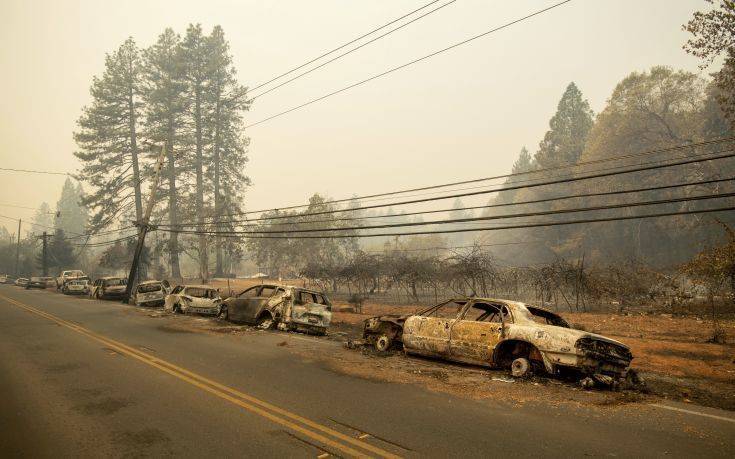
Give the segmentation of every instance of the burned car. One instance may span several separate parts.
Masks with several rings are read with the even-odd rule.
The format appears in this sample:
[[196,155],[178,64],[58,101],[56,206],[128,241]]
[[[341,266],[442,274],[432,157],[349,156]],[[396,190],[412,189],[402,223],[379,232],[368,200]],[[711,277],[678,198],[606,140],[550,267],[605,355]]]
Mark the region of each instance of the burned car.
[[150,280],[138,284],[131,296],[131,303],[137,306],[160,306],[164,305],[166,296],[170,290],[168,281],[162,281]]
[[553,374],[572,372],[591,377],[602,383],[611,383],[626,377],[633,356],[626,345],[603,336],[574,329],[560,316],[545,309],[507,300],[477,298],[451,299],[413,315],[387,315],[365,320],[363,338],[378,349],[385,350],[395,344],[402,344],[406,353],[440,358],[466,363],[509,369],[514,376],[522,377],[538,371]]
[[68,295],[79,294],[89,294],[89,282],[85,278],[80,280],[72,280],[67,282],[63,285],[61,289],[61,293]]
[[266,284],[249,288],[239,294],[225,300],[223,315],[229,320],[233,322],[255,325],[265,329],[276,328],[280,330],[295,331],[324,335],[331,322],[331,303],[325,294],[315,290],[283,285]]
[[89,277],[85,275],[83,271],[79,270],[64,270],[54,279],[57,290],[61,290],[65,283],[74,280],[80,280],[85,279],[89,281]]
[[26,290],[27,289],[35,288],[42,289],[46,289],[47,285],[45,278],[41,277],[31,277],[25,285]]
[[96,279],[92,285],[88,289],[90,297],[96,299],[120,299],[125,297],[127,279],[119,277],[103,277],[105,278]]
[[165,297],[164,310],[176,313],[190,313],[208,315],[220,315],[222,311],[222,300],[217,289],[204,285],[178,285]]

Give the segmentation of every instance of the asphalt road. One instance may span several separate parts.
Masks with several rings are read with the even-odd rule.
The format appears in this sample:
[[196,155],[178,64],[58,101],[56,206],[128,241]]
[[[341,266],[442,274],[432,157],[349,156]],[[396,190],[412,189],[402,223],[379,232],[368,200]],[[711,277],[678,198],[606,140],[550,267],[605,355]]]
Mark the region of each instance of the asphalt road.
[[[728,412],[673,404],[668,408],[645,405],[610,409],[478,401],[431,392],[413,385],[386,383],[339,374],[289,346],[279,346],[286,334],[262,332],[240,336],[187,332],[170,325],[186,318],[175,316],[154,318],[119,303],[67,297],[52,291],[28,291],[0,284],[0,453],[1,457],[208,456],[323,457],[331,456],[476,457],[516,456],[729,457],[735,456],[735,414]],[[291,334],[287,338],[314,353],[329,353],[339,342]]]

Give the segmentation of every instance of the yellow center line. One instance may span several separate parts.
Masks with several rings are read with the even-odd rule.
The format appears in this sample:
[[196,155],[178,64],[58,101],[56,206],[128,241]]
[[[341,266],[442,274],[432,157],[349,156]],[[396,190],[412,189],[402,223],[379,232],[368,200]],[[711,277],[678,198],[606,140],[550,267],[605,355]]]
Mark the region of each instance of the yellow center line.
[[[323,425],[219,383],[129,346],[43,311],[10,298],[0,295],[2,299],[27,311],[50,320],[104,344],[108,346],[203,390],[281,425],[296,431],[324,444],[340,450],[352,456],[359,457],[367,456],[362,452],[358,451],[345,444],[338,442],[283,418],[286,417],[357,447],[387,458],[398,458],[399,456],[367,443],[363,442]],[[272,413],[284,416],[279,417]]]

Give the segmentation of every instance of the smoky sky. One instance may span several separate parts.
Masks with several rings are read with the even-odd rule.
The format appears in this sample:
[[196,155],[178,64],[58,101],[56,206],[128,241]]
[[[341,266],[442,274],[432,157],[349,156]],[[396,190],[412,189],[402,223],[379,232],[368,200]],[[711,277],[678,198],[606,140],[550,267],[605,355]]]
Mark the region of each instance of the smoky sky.
[[[248,163],[243,165],[253,184],[246,194],[246,209],[258,209],[304,203],[315,192],[338,198],[506,173],[525,144],[533,154],[568,82],[574,81],[598,113],[617,83],[631,71],[642,71],[659,64],[706,74],[681,48],[688,36],[680,28],[706,2],[658,0],[577,0],[550,12],[394,74],[246,131],[251,140]],[[208,33],[215,24],[224,27],[241,83],[252,87],[323,52],[414,9],[428,1],[346,1],[342,0],[286,1],[111,1],[4,0],[0,9],[0,162],[5,167],[75,172],[78,166],[72,134],[83,106],[90,102],[89,87],[93,76],[102,73],[105,56],[131,35],[142,48],[151,44],[166,26],[184,34],[187,24],[200,22]],[[246,117],[250,123],[549,5],[549,1],[495,1],[461,0],[379,41],[257,100]],[[1,172],[0,215],[29,218],[34,212],[5,205],[37,206],[44,200],[54,207],[65,177]],[[14,223],[3,219],[2,223],[13,232]]]

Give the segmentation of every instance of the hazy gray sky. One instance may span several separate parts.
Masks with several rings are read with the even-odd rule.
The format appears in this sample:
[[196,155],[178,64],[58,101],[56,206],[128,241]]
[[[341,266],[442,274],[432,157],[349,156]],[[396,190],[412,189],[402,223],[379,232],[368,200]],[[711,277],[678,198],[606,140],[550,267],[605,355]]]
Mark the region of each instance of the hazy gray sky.
[[[492,175],[507,172],[524,144],[534,153],[566,85],[574,80],[598,113],[617,82],[628,73],[661,64],[698,72],[697,61],[680,49],[687,37],[681,28],[695,10],[708,7],[703,0],[576,0],[555,10],[442,55],[247,131],[252,140],[247,171],[254,184],[247,193],[246,208],[255,209],[303,203],[314,191],[338,198]],[[188,23],[201,23],[208,32],[217,23],[225,29],[241,82],[251,87],[429,1],[425,0],[201,1],[115,1],[3,0],[0,6],[0,163],[5,167],[76,171],[72,134],[82,106],[88,103],[91,78],[103,70],[104,54],[115,49],[130,35],[142,46],[149,46],[166,26],[184,33]],[[554,3],[537,0],[498,1],[461,0],[257,101],[248,115],[249,123]],[[45,200],[55,207],[64,177],[0,172],[0,215],[29,218],[34,211],[4,206],[10,204],[35,207]],[[3,219],[2,223],[13,231],[13,223]]]

